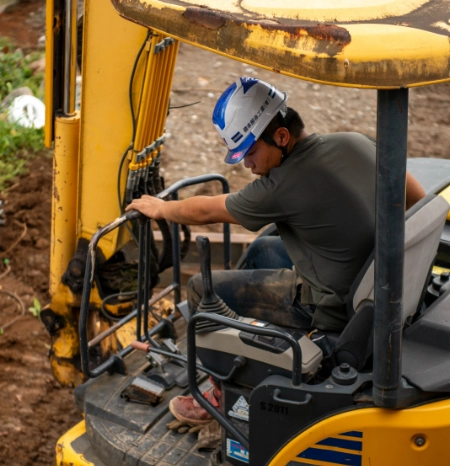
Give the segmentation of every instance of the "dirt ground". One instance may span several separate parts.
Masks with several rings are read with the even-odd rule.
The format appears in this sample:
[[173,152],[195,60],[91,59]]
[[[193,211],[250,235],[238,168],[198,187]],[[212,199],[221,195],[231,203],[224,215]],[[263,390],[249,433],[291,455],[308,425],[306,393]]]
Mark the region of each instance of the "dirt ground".
[[[20,314],[18,300],[1,291],[15,294],[23,304],[25,314],[0,336],[0,466],[54,465],[54,449],[58,437],[82,418],[73,402],[72,389],[60,386],[52,376],[47,358],[49,338],[42,324],[28,310],[36,297],[43,305],[48,299],[51,168],[51,153],[43,153],[29,164],[29,174],[19,179],[0,196],[4,203],[6,225],[0,228],[0,328]],[[167,125],[168,138],[162,162],[162,169],[168,185],[181,178],[216,171],[227,176],[234,191],[253,179],[242,165],[226,166],[223,162],[224,151],[211,124],[211,113],[216,100],[225,87],[242,75],[255,76],[271,82],[290,95],[289,103],[300,111],[309,131],[322,133],[355,130],[375,136],[376,92],[323,86],[277,75],[182,45],[173,88],[172,107],[200,101],[198,105],[172,110]],[[450,158],[450,85],[445,84],[421,89],[413,89],[410,94],[410,122],[409,155],[413,157],[431,157]],[[44,0],[25,1],[0,15],[0,35],[12,37],[25,50],[33,49],[44,32]],[[216,193],[218,188],[214,185],[201,193]],[[2,263],[4,258],[10,259],[9,268]]]

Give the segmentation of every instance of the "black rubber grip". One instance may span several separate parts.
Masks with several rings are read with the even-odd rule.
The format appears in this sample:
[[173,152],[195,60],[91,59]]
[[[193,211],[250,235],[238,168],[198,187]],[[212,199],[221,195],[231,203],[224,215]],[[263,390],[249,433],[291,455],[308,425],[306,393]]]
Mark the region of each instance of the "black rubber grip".
[[218,298],[214,291],[213,287],[211,269],[211,252],[210,243],[208,238],[204,236],[196,236],[196,242],[200,258],[200,264],[204,290],[203,294],[202,303],[205,304],[213,304],[217,302]]

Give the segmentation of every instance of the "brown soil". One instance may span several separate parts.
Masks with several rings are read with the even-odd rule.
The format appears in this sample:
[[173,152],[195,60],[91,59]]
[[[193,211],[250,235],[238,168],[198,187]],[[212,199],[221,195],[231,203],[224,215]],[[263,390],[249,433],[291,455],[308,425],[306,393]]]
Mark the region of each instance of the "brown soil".
[[17,4],[8,6],[4,12],[0,16],[0,36],[12,38],[25,52],[36,49],[39,38],[45,34],[45,0],[22,0]]
[[[50,215],[51,211],[51,155],[45,152],[29,163],[29,174],[19,179],[2,196],[7,224],[0,228],[0,259],[8,258],[10,270],[3,265],[0,269],[0,327],[6,327],[0,338],[0,393],[0,465],[54,465],[54,451],[57,439],[70,426],[82,419],[75,406],[71,389],[61,387],[51,374],[47,357],[49,346],[49,337],[39,319],[33,316],[28,310],[35,298],[41,303],[48,301]],[[20,307],[17,301],[1,291],[13,292],[22,302],[26,314],[8,328],[8,323],[21,314]]]
[[[0,259],[10,259],[10,272],[0,263],[0,289],[14,293],[23,300],[26,315],[0,335],[0,459],[0,466],[53,465],[56,439],[82,418],[75,407],[71,389],[60,387],[52,376],[47,358],[49,338],[39,320],[28,311],[35,297],[44,305],[48,298],[51,167],[51,156],[42,154],[28,164],[29,174],[21,178],[5,193],[0,194],[5,203],[6,225],[0,227]],[[254,178],[240,165],[227,167],[223,162],[224,151],[212,126],[210,118],[215,101],[223,89],[241,75],[253,75],[271,82],[289,93],[291,105],[300,111],[310,131],[322,133],[353,130],[375,136],[376,91],[328,87],[276,75],[256,68],[183,45],[180,51],[171,104],[177,106],[200,100],[200,105],[172,110],[167,125],[169,136],[162,165],[167,185],[181,178],[211,172],[223,173],[230,181],[232,190],[238,189]],[[449,158],[450,136],[448,129],[450,122],[450,84],[411,90],[409,155],[413,157],[424,156]],[[23,49],[34,48],[39,37],[43,35],[43,16],[44,0],[36,0],[22,3],[0,16],[0,30],[2,35],[10,35]],[[0,327],[19,314],[15,300],[0,292]],[[212,184],[196,192],[204,194],[219,193],[219,186]],[[182,195],[193,194],[194,188]]]

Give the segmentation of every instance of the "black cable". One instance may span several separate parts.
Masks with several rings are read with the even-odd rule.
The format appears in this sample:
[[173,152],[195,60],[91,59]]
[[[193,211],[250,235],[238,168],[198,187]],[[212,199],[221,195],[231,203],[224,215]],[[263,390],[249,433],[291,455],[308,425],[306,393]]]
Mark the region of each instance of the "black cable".
[[[137,289],[136,291],[122,292],[112,294],[107,296],[102,300],[100,309],[103,316],[107,319],[113,321],[117,321],[121,320],[124,316],[121,316],[110,313],[104,306],[106,302],[113,298],[130,296],[132,297],[137,295]],[[157,315],[153,310],[153,306],[149,306],[149,311],[154,319],[159,323],[163,317]],[[132,302],[132,307],[135,307]]]
[[118,200],[121,216],[123,213],[123,206],[122,202],[120,189],[121,179],[121,174],[123,166],[124,163],[129,150],[133,150],[133,143],[130,143],[130,144],[125,151],[121,158],[119,166],[117,184],[117,190]]
[[203,101],[199,101],[195,102],[178,106],[169,106],[169,110],[174,109],[179,109],[196,105],[202,102]]
[[[129,151],[134,149],[134,144],[136,133],[136,119],[134,109],[132,96],[133,84],[136,71],[140,58],[147,42],[152,35],[152,31],[149,30],[144,41],[141,46],[138,52],[135,60],[133,66],[130,78],[129,89],[128,96],[129,94],[129,100],[130,110],[132,122],[132,136],[131,141],[129,145],[122,156],[120,161],[117,179],[117,191],[119,207],[121,215],[124,213],[123,202],[121,194],[121,174],[124,162]],[[126,223],[125,225],[135,243],[138,244],[137,239],[133,232],[131,227]]]
[[106,310],[104,306],[106,302],[113,298],[118,297],[135,296],[137,293],[137,291],[128,291],[130,292],[125,292],[115,293],[105,297],[102,301],[101,304],[101,312],[106,319],[113,321],[118,321],[124,316],[120,316],[113,314]]

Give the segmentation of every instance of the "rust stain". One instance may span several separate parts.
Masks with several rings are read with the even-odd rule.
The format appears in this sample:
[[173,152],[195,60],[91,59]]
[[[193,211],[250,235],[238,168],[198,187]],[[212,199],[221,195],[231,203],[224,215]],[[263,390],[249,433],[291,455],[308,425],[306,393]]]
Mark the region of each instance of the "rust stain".
[[53,195],[57,202],[61,201],[60,200],[60,198],[58,190],[55,184],[53,191]]
[[188,7],[183,14],[183,17],[191,23],[194,23],[209,29],[218,29],[225,25],[227,19],[223,16],[218,14],[213,11],[206,8],[196,7]]
[[339,26],[328,24],[307,25],[301,26],[296,25],[294,26],[269,23],[267,22],[257,22],[261,27],[269,31],[283,31],[289,34],[293,40],[294,39],[298,38],[302,35],[306,34],[314,39],[342,46],[348,45],[351,41],[351,36],[348,30]]
[[188,7],[182,15],[187,20],[191,23],[197,24],[209,29],[218,29],[225,26],[226,22],[230,20],[237,25],[243,25],[247,28],[258,25],[262,28],[270,32],[275,31],[282,31],[288,34],[292,40],[296,40],[305,34],[314,39],[335,45],[344,46],[348,45],[351,41],[351,36],[348,30],[342,27],[331,24],[299,25],[287,25],[271,20],[253,20],[243,19],[227,14],[219,13],[204,7]]

